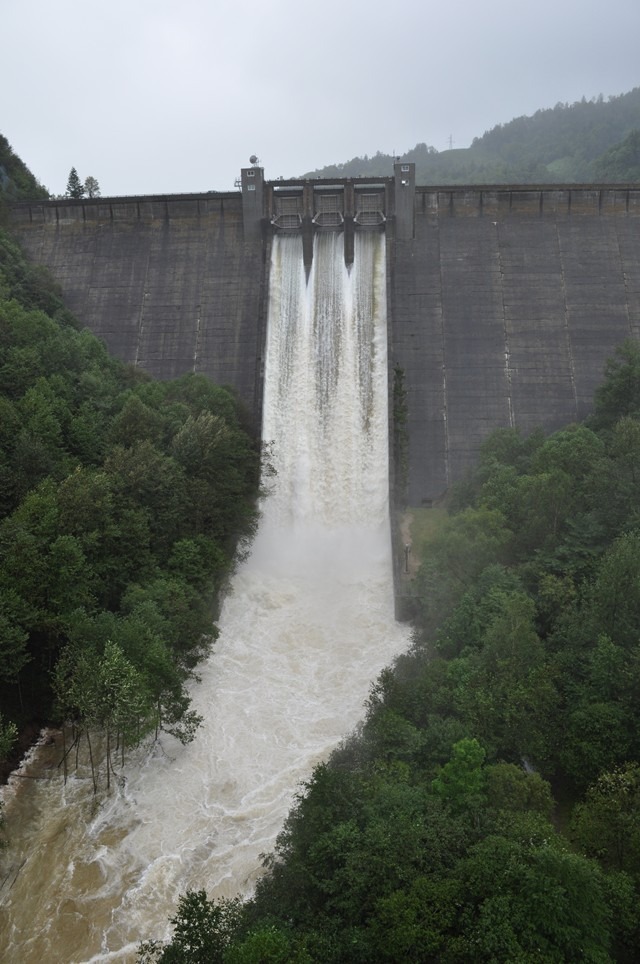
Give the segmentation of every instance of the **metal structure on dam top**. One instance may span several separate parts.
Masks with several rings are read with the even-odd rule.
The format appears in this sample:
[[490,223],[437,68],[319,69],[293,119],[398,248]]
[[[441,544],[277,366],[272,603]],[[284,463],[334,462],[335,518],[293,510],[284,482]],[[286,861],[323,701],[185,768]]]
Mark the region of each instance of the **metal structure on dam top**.
[[261,238],[266,225],[276,232],[302,231],[303,256],[307,272],[311,266],[314,232],[320,230],[338,230],[344,233],[345,264],[353,264],[355,230],[383,230],[390,219],[394,221],[395,237],[407,239],[414,237],[415,167],[413,163],[399,163],[394,166],[394,177],[327,179],[281,179],[265,182],[263,169],[257,164],[242,169],[239,184],[242,194],[244,234],[247,240]]

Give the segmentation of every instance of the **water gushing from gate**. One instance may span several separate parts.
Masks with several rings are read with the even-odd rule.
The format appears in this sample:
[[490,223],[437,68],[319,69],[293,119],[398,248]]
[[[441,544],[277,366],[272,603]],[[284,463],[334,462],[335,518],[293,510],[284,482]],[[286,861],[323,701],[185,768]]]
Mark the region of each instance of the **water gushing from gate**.
[[298,785],[359,720],[372,678],[406,645],[406,632],[394,622],[388,505],[387,388],[385,246],[383,234],[357,234],[353,269],[345,270],[340,234],[317,235],[312,270],[307,284],[299,237],[275,237],[272,253],[263,436],[272,443],[275,474],[251,555],[240,567],[220,619],[221,636],[194,689],[194,708],[206,718],[195,742],[185,749],[165,737],[150,749],[141,749],[125,768],[125,784],[96,806],[89,777],[76,776],[63,786],[58,769],[43,770],[43,750],[34,766],[48,780],[22,780],[7,804],[11,846],[3,858],[0,940],[10,962],[131,960],[141,938],[164,937],[179,894],[190,888],[205,888],[211,897],[250,892],[260,871],[260,854],[271,850]]

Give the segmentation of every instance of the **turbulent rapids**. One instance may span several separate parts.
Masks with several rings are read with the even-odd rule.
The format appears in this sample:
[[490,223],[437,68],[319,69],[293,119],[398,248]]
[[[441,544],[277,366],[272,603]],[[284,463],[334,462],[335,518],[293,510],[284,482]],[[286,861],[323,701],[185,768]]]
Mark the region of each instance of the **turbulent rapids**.
[[250,893],[261,868],[260,855],[271,850],[298,785],[357,723],[373,677],[406,645],[405,631],[394,622],[388,504],[387,390],[385,248],[383,234],[357,234],[354,266],[344,267],[341,236],[333,232],[316,236],[313,266],[307,283],[299,237],[275,237],[272,252],[263,435],[271,445],[274,476],[268,480],[259,532],[223,606],[219,639],[194,688],[194,709],[205,718],[195,742],[185,749],[167,737],[129,758],[121,786],[94,802],[90,776],[81,770],[64,785],[53,749],[41,748],[5,792],[9,848],[0,858],[0,946],[6,962],[133,961],[140,939],[167,937],[167,919],[186,888],[205,888],[211,897]]

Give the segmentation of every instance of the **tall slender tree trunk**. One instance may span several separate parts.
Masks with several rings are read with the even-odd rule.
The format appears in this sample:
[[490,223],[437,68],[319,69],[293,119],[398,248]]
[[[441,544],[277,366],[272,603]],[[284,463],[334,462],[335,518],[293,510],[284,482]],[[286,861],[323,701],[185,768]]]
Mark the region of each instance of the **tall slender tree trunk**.
[[89,732],[89,729],[87,729],[87,739],[89,750],[93,787],[93,791],[95,796],[97,793],[97,786],[95,774],[95,770],[92,749]]
[[110,790],[110,781],[111,759],[111,735],[110,728],[111,727],[107,726],[106,737],[107,735],[106,748],[107,779],[107,790]]

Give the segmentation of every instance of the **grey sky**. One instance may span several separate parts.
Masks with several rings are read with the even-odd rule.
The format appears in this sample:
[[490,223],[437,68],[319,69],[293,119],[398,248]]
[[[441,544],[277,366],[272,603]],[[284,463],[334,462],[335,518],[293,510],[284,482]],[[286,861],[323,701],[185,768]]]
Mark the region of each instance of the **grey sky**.
[[313,6],[291,0],[113,0],[4,0],[1,7],[3,82],[0,130],[42,183],[53,193],[64,193],[70,167],[98,179],[103,195],[233,189],[234,179],[253,152],[259,156],[268,178],[287,176],[377,150],[401,153],[421,141],[446,150],[451,135],[455,147],[464,147],[490,127],[559,103],[625,93],[640,84],[640,2],[633,0],[484,0],[443,0],[439,5],[418,0],[377,4],[363,0],[326,0]]

